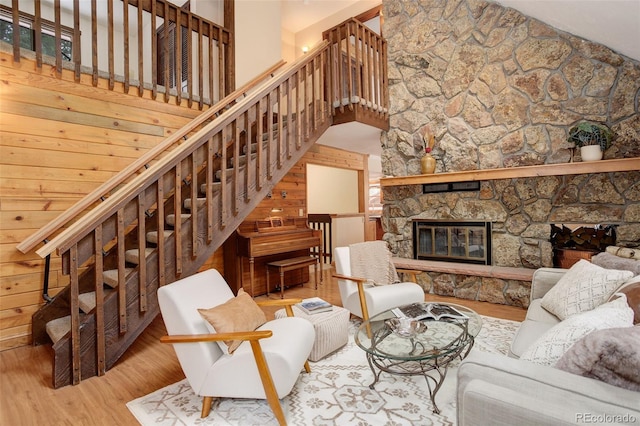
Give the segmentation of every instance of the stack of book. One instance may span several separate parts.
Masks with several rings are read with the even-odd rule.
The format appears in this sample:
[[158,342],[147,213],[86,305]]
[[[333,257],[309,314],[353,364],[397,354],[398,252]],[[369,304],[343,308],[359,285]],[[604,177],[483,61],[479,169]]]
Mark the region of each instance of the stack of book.
[[324,300],[318,297],[304,299],[301,303],[294,305],[305,313],[309,315],[315,314],[332,310],[332,305]]

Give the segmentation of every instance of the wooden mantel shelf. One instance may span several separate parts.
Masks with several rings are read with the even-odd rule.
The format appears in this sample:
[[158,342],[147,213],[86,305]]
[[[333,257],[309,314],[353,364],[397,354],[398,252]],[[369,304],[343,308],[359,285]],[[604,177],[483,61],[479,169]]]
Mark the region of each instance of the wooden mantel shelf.
[[397,177],[385,177],[380,179],[381,187],[399,186],[420,184],[477,181],[504,179],[549,176],[584,174],[631,171],[640,170],[640,157],[632,158],[603,160],[591,162],[580,162],[517,167],[509,168],[475,170],[467,171],[416,175]]

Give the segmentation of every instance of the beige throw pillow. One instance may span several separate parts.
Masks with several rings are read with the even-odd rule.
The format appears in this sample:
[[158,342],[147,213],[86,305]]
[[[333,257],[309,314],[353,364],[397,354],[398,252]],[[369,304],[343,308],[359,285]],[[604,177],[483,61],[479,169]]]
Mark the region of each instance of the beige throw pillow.
[[623,282],[632,277],[633,273],[629,271],[609,270],[593,264],[587,260],[581,259],[570,268],[555,285],[545,295],[541,301],[541,306],[562,320],[579,313],[591,310],[605,302]]
[[[218,333],[240,332],[245,331],[252,331],[262,325],[266,322],[266,317],[264,313],[251,297],[242,289],[240,289],[237,296],[220,305],[207,309],[197,309],[201,315],[213,328]],[[220,345],[223,350],[227,349],[228,353],[232,354],[243,341],[237,340],[229,340],[222,343],[227,346]]]
[[588,334],[596,330],[614,328],[629,327],[633,326],[633,310],[629,307],[625,296],[621,293],[618,299],[606,303],[592,310],[572,316],[554,326],[543,334],[528,348],[523,353],[520,359],[543,365],[553,366],[569,349],[574,343]]

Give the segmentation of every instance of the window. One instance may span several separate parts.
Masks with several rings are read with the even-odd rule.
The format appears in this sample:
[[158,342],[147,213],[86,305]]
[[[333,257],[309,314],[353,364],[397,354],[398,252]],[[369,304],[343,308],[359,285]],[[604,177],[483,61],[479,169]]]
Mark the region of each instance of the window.
[[[31,51],[35,51],[35,30],[33,29],[35,17],[24,13],[20,13],[20,46]],[[41,47],[43,55],[56,56],[55,29],[55,23],[42,19],[41,30]],[[13,25],[11,9],[5,6],[0,6],[0,40],[13,44]],[[63,60],[71,61],[72,55],[72,45],[73,31],[67,27],[61,27],[61,40],[60,48]]]

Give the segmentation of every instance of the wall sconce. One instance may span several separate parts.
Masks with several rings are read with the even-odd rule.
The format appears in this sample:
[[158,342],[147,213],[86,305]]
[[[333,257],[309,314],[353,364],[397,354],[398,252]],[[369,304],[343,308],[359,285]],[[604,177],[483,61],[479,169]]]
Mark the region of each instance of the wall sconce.
[[308,46],[303,46],[302,49],[303,54],[307,54],[309,49]]
[[281,191],[281,195],[282,199],[286,199],[287,195],[287,192],[285,191]]
[[269,191],[266,196],[266,198],[271,199],[272,197],[272,193],[273,192]]

